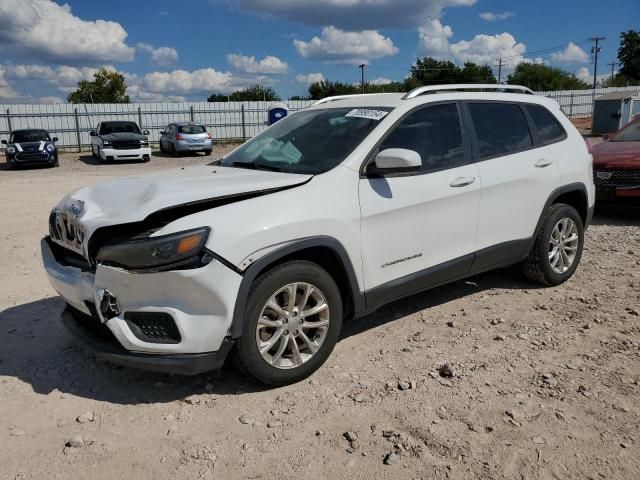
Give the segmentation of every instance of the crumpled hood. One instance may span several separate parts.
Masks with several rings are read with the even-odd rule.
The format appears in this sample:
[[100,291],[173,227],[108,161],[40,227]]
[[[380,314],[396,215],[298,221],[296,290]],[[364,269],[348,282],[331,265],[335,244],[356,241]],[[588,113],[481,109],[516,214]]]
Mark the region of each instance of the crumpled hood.
[[640,168],[640,142],[620,142],[611,141],[607,142],[603,142],[594,146],[592,154],[595,168]]
[[151,214],[172,207],[224,197],[300,185],[311,179],[310,175],[291,174],[207,165],[168,170],[157,173],[119,179],[105,182],[81,189],[66,196],[57,207],[62,212],[68,212],[86,228],[86,239],[98,228],[111,225],[136,222],[143,220]]
[[131,133],[127,132],[117,132],[119,133],[114,133],[106,135],[100,135],[101,140],[107,140],[112,142],[117,141],[147,140],[146,136],[142,134]]

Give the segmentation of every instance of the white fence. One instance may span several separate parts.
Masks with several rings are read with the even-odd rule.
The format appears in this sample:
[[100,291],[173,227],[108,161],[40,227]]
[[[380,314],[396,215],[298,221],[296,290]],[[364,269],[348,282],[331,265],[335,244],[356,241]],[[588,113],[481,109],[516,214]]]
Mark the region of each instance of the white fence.
[[[148,130],[150,141],[154,143],[158,142],[159,134],[170,122],[190,121],[205,125],[217,141],[243,140],[254,136],[265,128],[268,118],[268,109],[274,102],[202,102],[200,103],[155,103],[133,104],[79,104],[35,105],[20,104],[10,105],[0,105],[0,138],[6,138],[11,131],[22,128],[41,128],[47,130],[51,135],[59,138],[58,146],[82,149],[90,146],[89,132],[95,129],[99,121],[114,120],[128,120],[137,122],[143,130]],[[313,101],[288,101],[287,103],[291,112],[306,108]]]
[[560,105],[565,114],[571,118],[591,117],[593,109],[593,101],[600,96],[608,93],[623,92],[627,92],[632,93],[640,91],[640,87],[621,87],[601,88],[585,90],[550,91],[544,92],[536,92],[536,94],[555,99]]
[[[44,128],[53,136],[58,136],[60,147],[83,149],[90,145],[89,132],[94,129],[101,120],[135,120],[143,130],[149,130],[151,142],[156,143],[159,138],[159,132],[170,123],[180,121],[191,121],[205,125],[217,141],[243,140],[252,137],[264,129],[267,123],[268,109],[272,102],[202,102],[196,103],[94,104],[20,105],[0,105],[0,138],[6,138],[11,130],[22,128]],[[566,114],[574,118],[591,116],[594,98],[606,93],[627,91],[631,92],[638,91],[639,87],[619,87],[588,90],[537,92],[537,94],[553,98],[558,101]],[[292,112],[308,107],[313,101],[288,101],[287,104]]]

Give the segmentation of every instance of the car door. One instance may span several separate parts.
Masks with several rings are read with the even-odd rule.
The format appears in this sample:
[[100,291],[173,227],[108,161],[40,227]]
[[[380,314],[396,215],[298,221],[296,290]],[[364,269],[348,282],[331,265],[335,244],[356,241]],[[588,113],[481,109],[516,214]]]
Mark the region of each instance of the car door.
[[[537,132],[533,132],[524,105],[507,102],[467,102],[465,106],[470,121],[473,147],[482,184],[482,194],[480,202],[477,239],[477,249],[483,253],[499,247],[503,250],[495,255],[487,254],[487,261],[499,262],[527,254],[530,247],[530,241],[545,204],[550,195],[559,185],[559,168],[550,148],[540,142]],[[480,258],[473,267],[486,267],[491,265],[479,264],[485,261]]]
[[380,173],[369,163],[360,179],[359,190],[361,213],[361,229],[364,285],[368,293],[368,303],[383,303],[465,274],[470,269],[475,245],[476,223],[480,192],[479,174],[471,159],[470,146],[460,115],[460,105],[454,102],[424,106],[409,114],[392,128],[389,134],[381,141],[375,153],[391,148],[404,148],[418,152],[422,159],[422,169],[411,173]]

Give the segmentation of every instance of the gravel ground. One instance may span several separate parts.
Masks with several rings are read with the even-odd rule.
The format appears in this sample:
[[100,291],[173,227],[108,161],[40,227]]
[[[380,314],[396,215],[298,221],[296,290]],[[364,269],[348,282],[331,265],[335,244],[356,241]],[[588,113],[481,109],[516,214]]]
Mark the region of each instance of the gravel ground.
[[346,324],[341,341],[325,366],[308,380],[285,388],[263,389],[227,366],[219,377],[212,375],[185,378],[140,372],[103,363],[73,344],[57,320],[63,306],[48,284],[40,262],[39,239],[46,233],[48,212],[67,191],[112,177],[207,161],[201,158],[174,159],[154,157],[150,164],[96,165],[87,157],[65,154],[60,168],[0,172],[1,224],[0,259],[0,479],[56,478],[143,479],[173,478],[446,479],[640,479],[640,220],[637,213],[611,212],[597,215],[587,233],[586,250],[576,276],[563,286],[543,289],[525,281],[515,268],[485,274],[397,302],[366,318]]

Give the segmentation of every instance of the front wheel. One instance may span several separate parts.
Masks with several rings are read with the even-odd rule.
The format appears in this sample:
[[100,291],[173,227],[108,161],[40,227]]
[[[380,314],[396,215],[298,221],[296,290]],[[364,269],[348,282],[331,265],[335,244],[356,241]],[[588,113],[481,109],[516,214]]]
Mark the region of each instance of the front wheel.
[[343,310],[340,292],[333,278],[317,264],[306,261],[291,261],[276,267],[261,275],[255,282],[249,295],[243,326],[243,332],[237,343],[236,354],[241,367],[247,373],[261,383],[274,386],[295,383],[311,375],[327,360],[337,341],[341,330]]
[[562,283],[569,279],[575,271],[581,258],[584,242],[584,230],[582,218],[573,206],[563,204],[555,204],[550,207],[543,220],[542,226],[531,251],[523,266],[524,275],[531,280],[544,285],[554,286]]

